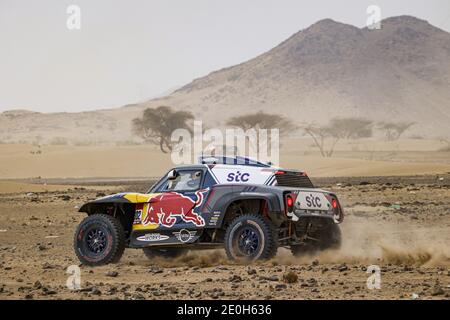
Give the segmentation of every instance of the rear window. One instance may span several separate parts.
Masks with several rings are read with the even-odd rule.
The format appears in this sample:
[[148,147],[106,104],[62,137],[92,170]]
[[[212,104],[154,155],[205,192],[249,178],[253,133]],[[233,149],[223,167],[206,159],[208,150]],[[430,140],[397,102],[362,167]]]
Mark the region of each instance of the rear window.
[[314,186],[311,181],[307,175],[301,172],[292,172],[286,171],[282,174],[278,173],[275,175],[277,184],[279,186],[293,187],[304,188],[314,188]]

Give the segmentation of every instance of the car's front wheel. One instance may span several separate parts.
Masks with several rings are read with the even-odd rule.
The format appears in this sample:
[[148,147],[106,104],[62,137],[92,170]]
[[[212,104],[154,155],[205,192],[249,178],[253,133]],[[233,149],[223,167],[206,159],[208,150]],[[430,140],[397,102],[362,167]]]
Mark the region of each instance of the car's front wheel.
[[79,260],[85,265],[97,266],[119,261],[125,249],[125,240],[123,227],[117,219],[111,216],[104,214],[94,214],[85,218],[76,229],[74,240],[74,250]]
[[244,260],[249,261],[270,259],[275,256],[278,248],[277,234],[272,224],[269,220],[258,214],[245,214],[234,219],[228,227],[225,236],[225,247],[227,255],[231,260]]

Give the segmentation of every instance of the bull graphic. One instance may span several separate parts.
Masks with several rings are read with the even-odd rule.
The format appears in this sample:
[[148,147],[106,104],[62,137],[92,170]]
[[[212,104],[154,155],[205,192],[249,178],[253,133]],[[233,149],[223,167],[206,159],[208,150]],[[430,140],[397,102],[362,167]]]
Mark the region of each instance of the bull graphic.
[[200,190],[196,192],[195,191],[196,201],[180,193],[174,192],[169,192],[160,194],[150,199],[148,209],[145,217],[142,221],[142,225],[156,224],[160,224],[166,227],[171,227],[177,222],[177,217],[181,217],[182,220],[186,222],[191,222],[198,226],[204,226],[206,221],[198,214],[194,212],[194,209],[200,206],[203,202],[204,198],[204,194],[208,190]]

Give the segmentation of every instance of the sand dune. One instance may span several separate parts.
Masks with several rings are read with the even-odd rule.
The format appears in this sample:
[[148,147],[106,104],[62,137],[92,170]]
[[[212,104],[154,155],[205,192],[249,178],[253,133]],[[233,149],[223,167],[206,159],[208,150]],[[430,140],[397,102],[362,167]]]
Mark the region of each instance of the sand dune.
[[[98,177],[157,177],[173,166],[170,155],[162,153],[153,147],[145,146],[128,146],[124,147],[108,146],[83,147],[65,146],[43,146],[38,149],[42,152],[36,155],[37,147],[30,145],[0,145],[0,179],[18,179],[39,177],[46,178],[75,178]],[[302,169],[308,172],[312,176],[364,176],[438,174],[450,171],[450,162],[438,163],[430,162],[409,162],[371,161],[362,159],[337,157],[325,158],[315,155],[306,155],[302,152],[285,152],[282,149],[280,162],[283,167]]]

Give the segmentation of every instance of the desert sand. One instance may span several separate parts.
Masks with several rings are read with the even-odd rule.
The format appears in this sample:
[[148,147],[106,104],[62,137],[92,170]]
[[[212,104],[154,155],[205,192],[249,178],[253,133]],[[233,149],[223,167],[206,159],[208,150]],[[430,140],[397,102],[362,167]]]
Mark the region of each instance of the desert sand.
[[[123,146],[52,146],[48,145],[38,146],[30,145],[0,144],[0,179],[55,178],[124,177],[159,177],[173,166],[170,155],[161,152],[152,145]],[[343,143],[337,146],[336,154],[331,158],[322,158],[312,146],[310,139],[290,139],[283,143],[280,152],[280,163],[282,167],[305,170],[309,175],[319,177],[342,176],[369,176],[439,174],[450,171],[450,152],[436,151],[443,146],[436,140],[404,140],[391,143],[368,141],[363,141],[358,144]]]
[[45,192],[62,191],[66,191],[72,187],[70,186],[54,185],[40,184],[26,183],[6,181],[0,181],[0,194],[18,193],[29,192],[27,193],[38,192]]

